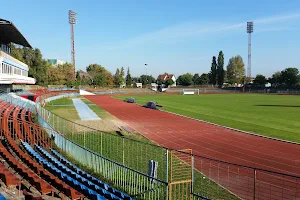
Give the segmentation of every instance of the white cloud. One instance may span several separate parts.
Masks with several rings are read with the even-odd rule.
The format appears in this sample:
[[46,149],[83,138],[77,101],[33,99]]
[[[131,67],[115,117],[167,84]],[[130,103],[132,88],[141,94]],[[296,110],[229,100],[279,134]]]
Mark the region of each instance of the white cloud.
[[261,28],[254,32],[256,32],[256,33],[271,32],[287,31],[294,31],[299,30],[299,28],[291,27],[263,27]]
[[[125,40],[121,41],[114,45],[106,47],[107,50],[112,50],[122,48],[134,47],[138,45],[143,45],[151,43],[163,43],[171,41],[175,41],[181,39],[185,39],[190,37],[197,36],[205,35],[220,32],[231,31],[235,31],[239,30],[246,29],[246,22],[237,23],[231,24],[225,24],[210,22],[211,23],[191,22],[180,24],[168,27],[155,31],[147,33]],[[255,31],[258,32],[275,31],[288,30],[292,30],[291,26],[282,28],[274,27],[274,23],[276,26],[280,23],[288,21],[295,20],[300,18],[300,13],[295,13],[293,14],[287,15],[273,16],[255,19],[250,21],[254,21]],[[269,25],[267,28],[263,26]]]
[[268,24],[278,22],[276,23],[280,22],[283,22],[296,19],[300,18],[300,13],[294,13],[296,14],[285,15],[277,16],[267,17],[259,19],[253,20],[255,24]]

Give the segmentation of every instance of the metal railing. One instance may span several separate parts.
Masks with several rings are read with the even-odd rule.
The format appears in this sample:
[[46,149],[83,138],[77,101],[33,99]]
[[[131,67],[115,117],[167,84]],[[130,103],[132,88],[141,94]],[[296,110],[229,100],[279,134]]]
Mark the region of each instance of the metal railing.
[[19,107],[24,108],[31,111],[31,112],[35,112],[36,108],[35,109],[35,104],[34,102],[27,99],[25,99],[16,95],[13,93],[7,93],[3,91],[0,91],[0,99],[3,101],[9,102],[9,103]]
[[54,130],[39,116],[38,119],[40,123],[54,140],[55,144],[64,152],[71,156],[78,161],[82,163],[87,167],[102,175],[105,179],[110,181],[117,187],[126,192],[131,196],[141,199],[166,199],[167,197],[168,183],[162,180],[151,177],[146,174],[140,172],[131,168],[125,166],[105,157],[98,154],[86,148],[81,146],[70,140]]
[[[225,188],[237,196],[242,199],[250,199],[248,200],[257,199],[296,199],[300,198],[300,176],[296,176],[272,171],[255,168],[231,163],[195,155],[194,155],[194,174],[196,174],[194,184],[194,188],[196,192],[206,197],[215,197],[227,195],[222,188]],[[217,190],[211,191],[210,188],[217,184],[220,186]],[[232,198],[229,195],[228,198]]]
[[[125,137],[121,137],[118,135],[100,131],[96,129],[79,124],[61,117],[52,113],[40,105],[48,101],[49,98],[55,98],[48,94],[48,98],[42,100],[38,98],[36,106],[37,114],[55,130],[70,140],[105,157],[127,166],[143,173],[148,174],[148,160],[156,160],[159,164],[157,177],[162,180],[168,182],[167,171],[167,154],[168,150],[159,146],[149,143],[138,141]],[[74,96],[74,94],[63,94],[58,97]]]
[[[103,178],[114,184],[112,185],[124,191],[130,195],[138,199],[167,199],[168,183],[164,181],[133,169],[96,153],[70,140],[52,128],[47,122],[43,120],[41,116],[37,116],[40,123],[40,125],[24,120],[19,119],[17,113],[12,115],[14,108],[10,105],[10,113],[3,113],[4,108],[2,109],[0,115],[0,130],[1,136],[7,134],[15,140],[22,140],[27,142],[32,145],[36,144],[44,146],[51,143],[49,138],[52,138],[57,146],[64,152],[71,156],[85,166],[102,175]],[[17,105],[11,104],[17,106],[21,103],[11,99],[9,94],[2,93],[4,101],[11,103],[18,103]]]

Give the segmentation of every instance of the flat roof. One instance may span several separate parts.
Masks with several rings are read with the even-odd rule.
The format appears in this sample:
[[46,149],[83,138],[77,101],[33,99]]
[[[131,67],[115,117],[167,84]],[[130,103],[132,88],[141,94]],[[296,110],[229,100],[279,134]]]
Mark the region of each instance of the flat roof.
[[12,22],[0,18],[0,43],[5,44],[13,43],[27,47],[32,48],[28,41],[26,39],[21,33],[14,25]]

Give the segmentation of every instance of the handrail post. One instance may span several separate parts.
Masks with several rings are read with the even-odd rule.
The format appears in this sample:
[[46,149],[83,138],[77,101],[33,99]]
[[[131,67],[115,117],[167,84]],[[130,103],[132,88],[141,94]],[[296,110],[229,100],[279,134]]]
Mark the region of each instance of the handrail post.
[[191,177],[192,175],[191,189],[191,194],[193,194],[193,190],[194,180],[194,156],[192,153],[192,172]]
[[86,131],[84,129],[84,147],[86,147]]
[[256,198],[256,169],[254,169],[254,193],[253,191],[254,194],[253,199],[255,200]]
[[122,157],[123,156],[122,160],[123,162],[123,166],[125,163],[125,148],[124,137],[123,135],[122,140],[123,145],[121,146],[123,146],[122,150],[123,148],[122,153],[123,151],[122,155],[123,153]]
[[166,189],[166,199],[168,200],[169,198],[168,199],[169,195],[169,179],[168,181],[169,177],[169,151],[170,150],[166,149],[166,180],[167,184]]

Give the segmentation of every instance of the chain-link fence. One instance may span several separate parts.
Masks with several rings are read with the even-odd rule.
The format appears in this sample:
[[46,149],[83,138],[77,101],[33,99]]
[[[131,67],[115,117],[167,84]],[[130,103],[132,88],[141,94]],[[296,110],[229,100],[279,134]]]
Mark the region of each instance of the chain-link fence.
[[60,134],[50,127],[48,123],[46,122],[39,116],[39,121],[48,133],[53,138],[55,143],[61,150],[74,158],[85,165],[87,167],[102,175],[105,179],[110,181],[117,187],[125,191],[132,196],[141,199],[166,199],[167,197],[168,183],[159,179],[154,178],[149,176],[134,169],[125,166],[115,161],[94,152],[70,140],[63,135]]
[[[68,120],[52,113],[44,108],[38,103],[36,106],[38,115],[55,130],[66,137],[68,139],[103,156],[141,172],[147,174],[148,172],[148,160],[154,160],[158,162],[157,177],[162,180],[167,181],[166,170],[167,172],[167,149],[148,143],[138,141],[117,135],[100,131]],[[75,96],[75,94],[63,94],[59,97]]]
[[[194,192],[210,198],[216,198],[220,196],[225,196],[229,199],[235,198],[226,193],[223,188],[225,188],[232,193],[242,199],[283,199],[296,199],[300,198],[300,176],[295,176],[276,172],[239,165],[194,155]],[[214,187],[217,183],[220,187]],[[213,191],[212,188],[216,188]]]

